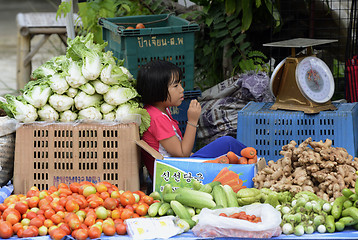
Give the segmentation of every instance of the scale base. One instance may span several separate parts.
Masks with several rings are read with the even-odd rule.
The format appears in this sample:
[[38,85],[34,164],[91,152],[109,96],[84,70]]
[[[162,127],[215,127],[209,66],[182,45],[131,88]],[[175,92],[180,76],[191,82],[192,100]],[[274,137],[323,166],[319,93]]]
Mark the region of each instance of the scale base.
[[302,111],[307,114],[315,114],[321,112],[319,111],[331,110],[335,110],[337,109],[329,100],[328,102],[321,104],[313,104],[309,103],[308,105],[299,105],[296,103],[292,103],[276,102],[272,105],[270,109],[275,110],[281,109],[284,110],[298,111]]

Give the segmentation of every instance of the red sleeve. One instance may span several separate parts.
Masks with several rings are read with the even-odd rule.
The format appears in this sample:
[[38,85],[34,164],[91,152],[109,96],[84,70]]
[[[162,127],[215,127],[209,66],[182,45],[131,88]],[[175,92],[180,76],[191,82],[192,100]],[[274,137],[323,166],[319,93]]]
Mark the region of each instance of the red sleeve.
[[163,115],[159,115],[154,119],[152,119],[151,124],[151,131],[153,135],[154,136],[155,136],[158,141],[169,138],[176,135],[172,125],[171,121],[167,116]]

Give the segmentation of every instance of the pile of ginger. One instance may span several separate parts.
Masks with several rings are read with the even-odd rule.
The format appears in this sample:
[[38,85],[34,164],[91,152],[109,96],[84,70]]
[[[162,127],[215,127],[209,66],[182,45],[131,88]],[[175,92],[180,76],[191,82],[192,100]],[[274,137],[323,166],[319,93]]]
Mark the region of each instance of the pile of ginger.
[[257,174],[253,179],[255,187],[259,189],[266,188],[279,192],[284,191],[289,191],[294,194],[303,191],[309,191],[314,193],[321,198],[327,201],[334,201],[337,197],[342,195],[342,189],[347,188],[354,189],[355,183],[357,176],[356,172],[358,169],[358,158],[353,158],[344,148],[338,147],[332,147],[332,141],[328,139],[324,142],[322,140],[318,142],[312,141],[312,138],[308,138],[297,147],[297,143],[293,141],[282,147],[280,153],[283,157],[275,162],[271,159],[268,163],[268,166],[261,170]]

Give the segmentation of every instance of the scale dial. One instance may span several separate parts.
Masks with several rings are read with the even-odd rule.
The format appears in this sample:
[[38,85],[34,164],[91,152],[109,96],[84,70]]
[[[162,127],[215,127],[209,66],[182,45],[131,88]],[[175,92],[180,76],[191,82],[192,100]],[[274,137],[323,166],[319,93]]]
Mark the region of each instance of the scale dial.
[[313,102],[320,103],[324,103],[330,100],[334,93],[334,79],[332,74],[328,66],[320,59],[316,57],[311,56],[305,58],[297,64],[296,73],[296,81],[299,88],[302,94],[307,98]]

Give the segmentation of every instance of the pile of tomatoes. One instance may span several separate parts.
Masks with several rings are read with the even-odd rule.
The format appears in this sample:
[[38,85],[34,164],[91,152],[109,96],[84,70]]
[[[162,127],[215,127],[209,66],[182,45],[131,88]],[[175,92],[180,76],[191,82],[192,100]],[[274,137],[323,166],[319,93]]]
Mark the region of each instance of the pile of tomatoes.
[[93,239],[98,238],[103,234],[107,236],[112,236],[116,234],[122,235],[126,235],[126,226],[124,220],[129,218],[144,217],[147,213],[149,207],[155,200],[141,191],[125,191],[119,190],[116,186],[106,182],[100,182],[95,184],[86,181],[79,183],[72,183],[68,185],[61,183],[57,187],[53,186],[46,190],[40,190],[36,187],[32,187],[26,194],[12,195],[7,198],[0,205],[0,238],[9,238],[15,235],[20,238],[41,236],[48,235],[53,239],[58,240],[67,235],[79,240],[89,238]]

